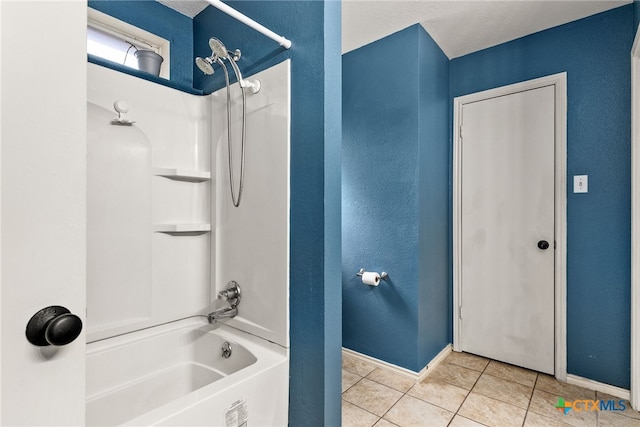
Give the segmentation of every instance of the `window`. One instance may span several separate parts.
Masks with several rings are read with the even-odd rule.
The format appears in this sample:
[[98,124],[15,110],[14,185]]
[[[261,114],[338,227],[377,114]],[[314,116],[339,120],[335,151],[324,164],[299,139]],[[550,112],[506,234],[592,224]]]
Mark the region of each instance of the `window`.
[[88,13],[87,42],[87,53],[138,70],[138,64],[134,55],[135,51],[141,49],[154,51],[162,56],[164,60],[161,66],[160,77],[170,79],[169,48],[169,41],[132,25],[119,20],[96,10],[89,8]]

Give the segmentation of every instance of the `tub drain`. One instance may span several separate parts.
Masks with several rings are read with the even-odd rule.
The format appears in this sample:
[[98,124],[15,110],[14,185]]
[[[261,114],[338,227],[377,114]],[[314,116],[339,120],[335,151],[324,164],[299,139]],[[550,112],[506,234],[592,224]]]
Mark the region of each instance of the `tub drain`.
[[231,344],[228,342],[224,342],[221,349],[222,351],[222,357],[224,358],[228,358],[231,356],[232,352]]

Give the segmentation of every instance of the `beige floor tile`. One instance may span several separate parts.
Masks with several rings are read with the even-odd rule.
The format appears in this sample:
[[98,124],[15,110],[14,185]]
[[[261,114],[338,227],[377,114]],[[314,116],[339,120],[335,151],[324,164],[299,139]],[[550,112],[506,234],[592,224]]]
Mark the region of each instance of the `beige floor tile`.
[[628,417],[622,414],[611,411],[599,411],[598,416],[598,427],[640,427],[640,420],[638,419]]
[[375,424],[375,426],[373,427],[398,427],[397,425],[390,422],[382,418]]
[[342,372],[342,391],[343,393],[352,386],[362,379],[362,377],[358,375],[343,369]]
[[498,426],[503,427],[514,426],[521,427],[525,418],[526,410],[473,392],[471,392],[457,414],[488,426]]
[[443,363],[434,368],[425,381],[416,384],[412,379],[348,355],[343,355],[342,387],[343,393],[343,404],[342,409],[343,427],[424,427],[428,426],[471,427],[485,426],[564,427],[640,427],[640,412],[633,410],[627,400],[621,401],[625,406],[625,411],[614,411],[570,410],[566,415],[555,408],[560,396],[566,401],[581,400],[614,400],[616,409],[621,407],[620,399],[606,394],[559,381],[551,376],[466,353],[451,352]]
[[454,415],[453,413],[410,396],[405,395],[384,415],[384,419],[403,427],[423,427],[427,426],[432,427],[446,427]]
[[429,374],[428,378],[458,386],[470,390],[473,386],[481,374],[481,372],[462,367],[458,365],[445,363],[441,363]]
[[388,370],[380,368],[377,368],[365,377],[371,380],[382,384],[404,393],[412,387],[415,383],[415,381],[400,374],[398,374]]
[[534,388],[527,386],[490,375],[485,373],[481,376],[472,390],[473,392],[484,395],[521,408],[527,409]]
[[379,417],[360,408],[344,400],[342,402],[342,427],[372,427],[379,419]]
[[415,384],[407,393],[412,396],[432,404],[453,412],[457,411],[469,392],[468,390],[446,383],[435,380],[428,376],[423,382]]
[[536,383],[535,388],[556,395],[556,397],[562,397],[566,400],[595,399],[595,391],[574,385],[559,381],[550,375],[544,374],[539,374]]
[[523,368],[492,360],[486,368],[484,372],[493,376],[509,380],[526,386],[533,387],[536,381],[537,373]]
[[383,415],[402,397],[403,393],[373,381],[364,378],[348,390],[343,395],[343,399],[368,411],[379,416]]
[[477,422],[461,416],[459,415],[455,415],[448,427],[484,427],[484,424],[481,424]]
[[534,390],[529,409],[529,411],[552,419],[556,421],[563,422],[578,427],[586,426],[593,427],[597,425],[597,411],[570,411],[566,414],[556,408],[559,395],[546,392],[536,388]]
[[483,371],[489,363],[489,359],[484,358],[479,356],[468,353],[452,351],[447,357],[444,362],[457,365],[467,368],[479,371]]
[[596,392],[596,398],[600,400],[614,400],[616,408],[621,408],[620,401],[621,399],[625,406],[625,411],[616,412],[635,419],[640,419],[640,412],[634,410],[631,406],[630,402],[627,400],[618,398],[605,393],[600,392]]
[[349,355],[343,353],[342,358],[342,368],[348,371],[356,374],[362,377],[366,376],[376,368],[374,365]]
[[571,425],[560,421],[537,414],[532,412],[528,412],[525,420],[524,427],[571,427]]

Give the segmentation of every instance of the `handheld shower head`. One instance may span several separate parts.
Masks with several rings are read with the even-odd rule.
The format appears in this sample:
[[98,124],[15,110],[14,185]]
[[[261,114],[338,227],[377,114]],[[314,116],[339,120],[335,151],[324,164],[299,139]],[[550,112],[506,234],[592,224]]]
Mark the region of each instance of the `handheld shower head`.
[[195,58],[195,62],[199,69],[206,75],[210,75],[214,74],[213,61],[213,57],[208,57],[204,58],[200,57]]
[[209,45],[212,51],[217,57],[225,59],[229,57],[229,53],[225,46],[224,45],[219,39],[215,38],[210,38],[209,43]]
[[215,38],[210,38],[209,45],[212,50],[212,55],[214,55],[218,58],[230,60],[232,59],[236,62],[240,60],[241,56],[241,52],[238,48],[234,51],[227,50],[225,46],[219,39]]
[[231,62],[240,60],[241,53],[238,49],[234,52],[228,51],[222,42],[216,38],[210,38],[209,45],[212,51],[211,56],[203,58],[198,56],[195,60],[195,62],[199,69],[206,75],[210,75],[214,74],[213,64],[216,63],[223,65],[223,59],[227,59]]
[[[209,45],[212,51],[211,56],[203,58],[198,56],[195,61],[199,69],[208,76],[214,73],[213,64],[218,63],[222,69],[225,78],[227,98],[227,145],[229,168],[229,184],[233,206],[239,207],[243,190],[244,180],[245,158],[246,126],[246,87],[253,93],[257,93],[260,89],[260,81],[256,80],[252,82],[244,80],[237,64],[241,56],[241,51],[238,49],[232,52],[227,50],[223,43],[218,39],[213,37],[209,39]],[[236,196],[234,174],[233,172],[231,122],[231,94],[229,74],[227,67],[224,60],[229,62],[235,74],[242,92],[242,131],[240,173],[239,187]]]

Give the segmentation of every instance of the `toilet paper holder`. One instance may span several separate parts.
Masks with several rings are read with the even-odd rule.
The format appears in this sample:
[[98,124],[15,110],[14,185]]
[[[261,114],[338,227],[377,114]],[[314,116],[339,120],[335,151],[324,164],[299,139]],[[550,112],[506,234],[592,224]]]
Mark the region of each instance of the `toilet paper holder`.
[[[381,280],[385,280],[388,278],[388,274],[387,273],[383,271],[384,272],[380,273],[380,278]],[[362,276],[365,272],[365,269],[363,268],[359,269],[361,270],[355,275],[362,277]]]

